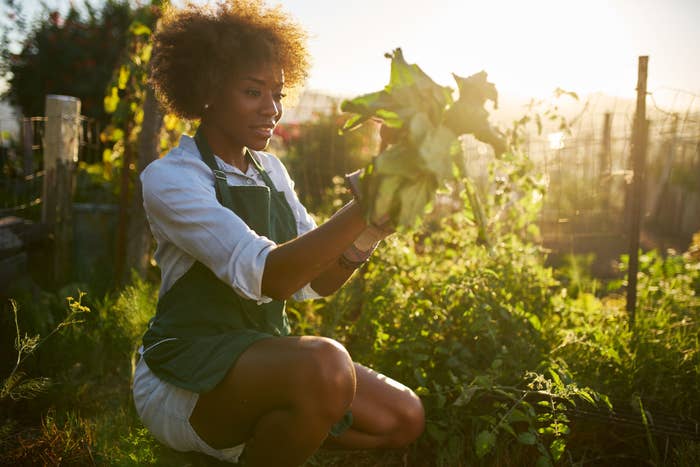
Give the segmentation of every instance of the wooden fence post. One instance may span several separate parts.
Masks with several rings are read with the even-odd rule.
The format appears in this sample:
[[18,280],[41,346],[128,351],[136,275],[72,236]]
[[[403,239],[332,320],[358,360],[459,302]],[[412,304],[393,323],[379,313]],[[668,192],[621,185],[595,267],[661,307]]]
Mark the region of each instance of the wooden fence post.
[[44,179],[42,200],[42,222],[48,226],[54,240],[53,257],[49,266],[52,272],[52,278],[55,284],[65,283],[70,277],[72,250],[72,200],[75,183],[75,169],[77,164],[80,132],[79,123],[81,104],[80,100],[72,96],[46,95],[45,107],[46,122],[43,145],[44,151]]
[[[612,123],[612,113],[607,112],[604,114],[603,131],[599,161],[598,176],[600,181],[598,187],[600,195],[600,209],[604,214],[609,215],[610,211],[610,193],[612,185],[612,157],[611,153],[612,143],[611,131]],[[606,215],[606,222],[610,220]]]
[[31,118],[24,118],[22,122],[23,156],[23,175],[26,177],[34,173],[33,148],[34,143],[33,124]]
[[639,242],[641,226],[641,215],[644,184],[644,171],[646,155],[649,122],[646,118],[646,105],[648,56],[640,56],[638,64],[637,102],[633,129],[632,152],[632,161],[634,177],[632,183],[629,210],[630,221],[629,240],[629,258],[626,308],[629,316],[629,328],[633,329],[635,322],[637,291],[638,258]]

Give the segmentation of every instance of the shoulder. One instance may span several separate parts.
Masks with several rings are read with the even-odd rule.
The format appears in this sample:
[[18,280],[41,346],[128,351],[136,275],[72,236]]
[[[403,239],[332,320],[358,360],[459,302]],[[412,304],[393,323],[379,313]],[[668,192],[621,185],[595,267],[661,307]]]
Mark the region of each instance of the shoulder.
[[150,163],[142,172],[140,176],[144,191],[149,190],[159,191],[159,187],[165,187],[184,184],[210,185],[213,187],[213,177],[209,168],[202,160],[193,139],[183,134],[177,147],[170,150],[165,156]]

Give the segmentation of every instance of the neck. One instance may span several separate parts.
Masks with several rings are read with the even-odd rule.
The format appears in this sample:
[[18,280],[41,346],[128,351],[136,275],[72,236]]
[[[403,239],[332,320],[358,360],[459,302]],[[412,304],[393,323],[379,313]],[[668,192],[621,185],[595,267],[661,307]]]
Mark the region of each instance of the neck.
[[248,168],[248,161],[246,157],[246,147],[232,143],[225,133],[213,126],[207,124],[203,121],[201,124],[201,130],[206,140],[214,154],[229,164],[235,166],[245,173]]

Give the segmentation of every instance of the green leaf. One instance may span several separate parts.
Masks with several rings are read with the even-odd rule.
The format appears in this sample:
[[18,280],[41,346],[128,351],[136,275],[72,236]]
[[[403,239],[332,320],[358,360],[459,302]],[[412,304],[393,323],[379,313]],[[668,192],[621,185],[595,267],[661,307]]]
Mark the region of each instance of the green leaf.
[[595,405],[595,401],[594,400],[588,392],[584,390],[580,390],[578,393],[579,397],[580,397],[591,404],[591,405]]
[[464,180],[466,194],[473,214],[478,227],[478,235],[477,239],[480,243],[484,243],[490,246],[491,242],[487,233],[487,226],[488,228],[485,212],[477,191],[470,179],[466,178]]
[[549,372],[556,388],[563,388],[563,384],[559,375],[555,369],[549,368],[548,372]]
[[550,460],[547,456],[541,455],[537,460],[535,466],[538,467],[552,467],[552,464]]
[[439,409],[442,409],[444,406],[446,401],[446,397],[442,393],[438,393],[436,396],[436,402],[435,406]]
[[373,164],[375,174],[386,176],[399,176],[410,181],[417,180],[425,170],[425,166],[422,160],[416,155],[415,151],[404,143],[398,143],[387,148],[380,156],[376,158]]
[[408,226],[413,226],[417,218],[423,215],[425,208],[432,198],[436,190],[436,186],[433,178],[429,176],[424,176],[412,185],[405,186],[399,191],[400,205],[398,220],[399,225]]
[[598,397],[604,404],[608,409],[612,410],[613,407],[608,396],[604,394],[598,394]]
[[344,124],[341,129],[341,133],[345,131],[349,131],[357,128],[371,117],[365,115],[359,114],[355,114],[348,119]]
[[537,315],[531,313],[527,313],[527,318],[534,330],[539,331],[541,330],[541,322]]
[[347,130],[358,126],[373,117],[382,118],[387,126],[397,127],[401,127],[403,123],[399,118],[395,111],[396,105],[392,97],[385,91],[380,91],[362,95],[350,100],[346,100],[341,103],[341,110],[345,112],[350,112],[358,114],[360,116],[352,118],[343,126],[343,130]]
[[426,429],[430,437],[439,442],[443,442],[447,437],[447,431],[433,423],[428,423]]
[[459,407],[468,405],[474,395],[479,389],[478,387],[470,387],[464,390],[461,393],[454,402],[453,405]]
[[149,27],[138,21],[134,21],[131,25],[129,29],[130,33],[137,36],[142,35],[149,35],[151,34],[151,30]]
[[447,179],[451,178],[453,174],[452,169],[452,146],[457,139],[453,132],[444,126],[439,126],[434,129],[427,132],[419,149],[419,154],[428,167],[438,178]]
[[478,458],[482,458],[492,450],[495,445],[496,441],[496,435],[489,430],[484,430],[479,433],[476,438],[475,444],[475,448]]
[[125,89],[128,83],[128,80],[130,75],[130,71],[128,67],[126,65],[122,65],[119,70],[118,83],[118,88],[121,89]]
[[111,87],[109,95],[106,95],[103,100],[105,112],[108,114],[114,113],[117,108],[120,99],[118,95],[118,90],[116,86]]
[[437,84],[415,64],[408,64],[404,59],[401,48],[397,48],[387,57],[392,58],[390,82],[385,88],[386,92],[390,93],[397,106],[394,110],[405,117],[409,117],[421,111],[425,112],[433,124],[439,123],[446,106],[452,102],[451,96],[452,92],[450,88],[441,86]]
[[518,442],[525,445],[532,445],[536,444],[537,440],[536,436],[532,433],[528,432],[523,432],[518,434]]
[[531,418],[525,413],[522,410],[515,408],[511,411],[509,418],[508,416],[508,419],[510,423],[519,422],[530,422]]
[[501,155],[505,150],[505,143],[503,137],[497,129],[492,128],[488,120],[488,113],[484,108],[486,101],[490,100],[494,102],[494,107],[497,107],[497,92],[495,86],[487,80],[487,74],[483,71],[466,78],[453,74],[459,89],[460,97],[447,111],[445,115],[445,124],[449,127],[458,135],[469,133],[481,141],[492,146],[497,156]]
[[373,211],[373,218],[384,218],[385,216],[389,216],[393,208],[395,198],[394,197],[395,192],[398,190],[403,180],[400,176],[393,175],[384,177],[380,180],[379,190],[375,199]]
[[564,452],[566,447],[566,441],[562,438],[555,438],[550,445],[550,452],[555,462],[559,460]]
[[434,127],[430,121],[430,120],[425,112],[417,112],[410,120],[409,131],[413,144],[418,145],[423,141],[426,136]]

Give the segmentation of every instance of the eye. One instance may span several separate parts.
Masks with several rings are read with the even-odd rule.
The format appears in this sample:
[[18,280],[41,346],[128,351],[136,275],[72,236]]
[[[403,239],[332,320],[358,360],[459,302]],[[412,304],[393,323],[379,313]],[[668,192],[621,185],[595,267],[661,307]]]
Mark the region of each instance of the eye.
[[248,89],[244,92],[246,92],[246,94],[254,97],[258,97],[262,94],[261,93],[259,90],[255,89]]

